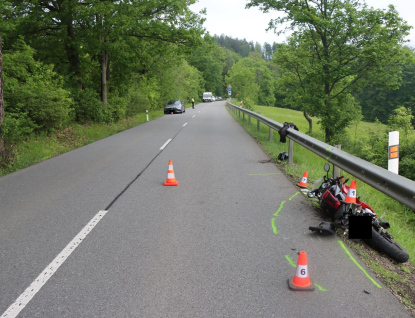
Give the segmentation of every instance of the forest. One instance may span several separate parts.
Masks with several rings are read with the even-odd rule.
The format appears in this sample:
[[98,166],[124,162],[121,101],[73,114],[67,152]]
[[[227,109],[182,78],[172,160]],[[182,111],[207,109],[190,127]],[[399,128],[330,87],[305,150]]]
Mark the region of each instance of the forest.
[[[392,6],[384,10],[369,9],[362,0],[325,1],[323,7],[306,5],[309,1],[301,1],[295,6],[290,1],[250,0],[246,8],[256,7],[265,12],[273,10],[286,13],[284,17],[273,20],[270,27],[280,32],[283,24],[294,30],[284,43],[254,43],[224,35],[211,35],[202,27],[206,17],[203,13],[194,13],[188,8],[195,0],[168,1],[58,0],[9,0],[0,2],[1,19],[0,30],[0,139],[1,166],[13,157],[15,145],[34,135],[51,134],[72,124],[111,123],[151,110],[162,109],[169,99],[181,99],[188,103],[194,95],[199,102],[204,91],[211,91],[218,96],[227,96],[227,85],[232,84],[233,97],[243,101],[244,107],[255,110],[255,105],[284,107],[302,111],[309,122],[309,134],[313,134],[312,117],[317,118],[325,132],[322,139],[330,143],[339,142],[345,129],[355,121],[381,122],[404,132],[407,137],[413,129],[415,62],[415,51],[403,41],[411,28]],[[400,151],[405,157],[407,177],[415,178],[411,168],[415,162],[413,139],[407,138]],[[383,161],[376,162],[378,147],[376,143],[366,152],[367,158],[382,166]]]

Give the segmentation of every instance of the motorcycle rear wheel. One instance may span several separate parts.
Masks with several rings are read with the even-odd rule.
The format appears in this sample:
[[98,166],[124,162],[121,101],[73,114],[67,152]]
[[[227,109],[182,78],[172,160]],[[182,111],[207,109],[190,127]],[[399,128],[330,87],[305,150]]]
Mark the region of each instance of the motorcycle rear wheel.
[[372,230],[372,239],[365,239],[364,241],[374,248],[374,249],[387,255],[396,261],[400,263],[405,263],[409,258],[409,254],[397,243],[390,237],[388,237],[388,233],[382,233],[377,232],[373,227]]

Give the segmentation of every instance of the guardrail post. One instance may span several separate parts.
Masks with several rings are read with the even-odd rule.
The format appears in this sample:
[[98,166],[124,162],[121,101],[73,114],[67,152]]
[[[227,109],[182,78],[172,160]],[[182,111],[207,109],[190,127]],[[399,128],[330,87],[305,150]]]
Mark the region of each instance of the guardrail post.
[[243,122],[245,119],[245,112],[243,112]]
[[251,125],[251,116],[249,114],[249,119],[248,124]]
[[[340,177],[340,168],[336,166],[333,163],[333,178],[337,178]],[[341,145],[335,145],[333,146],[341,150]]]
[[293,143],[294,145],[293,139],[292,141],[289,137],[289,153],[288,151],[289,157],[289,165],[293,165]]
[[241,112],[239,108],[238,112],[239,110],[239,117],[241,117]]
[[272,141],[273,139],[273,130],[270,126],[269,131],[269,141]]
[[260,121],[261,120],[257,119],[257,130],[259,133],[260,129]]

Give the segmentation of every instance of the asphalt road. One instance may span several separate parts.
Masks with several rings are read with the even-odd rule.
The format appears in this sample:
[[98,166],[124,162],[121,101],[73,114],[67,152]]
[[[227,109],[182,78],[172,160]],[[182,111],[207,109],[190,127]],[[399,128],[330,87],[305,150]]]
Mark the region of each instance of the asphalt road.
[[[296,186],[287,179],[256,143],[228,113],[222,101],[196,105],[196,109],[187,108],[186,113],[163,117],[4,177],[0,179],[0,317],[267,317],[410,317],[409,313],[365,265],[351,252],[361,268],[356,265],[342,247],[337,237],[322,237],[309,231],[308,227],[319,223],[320,219]],[[310,292],[288,290],[287,280],[294,277],[299,251],[307,251],[309,277],[318,287]],[[169,159],[173,161],[175,176],[179,183],[176,187],[165,187]],[[159,149],[171,138],[164,150]]]

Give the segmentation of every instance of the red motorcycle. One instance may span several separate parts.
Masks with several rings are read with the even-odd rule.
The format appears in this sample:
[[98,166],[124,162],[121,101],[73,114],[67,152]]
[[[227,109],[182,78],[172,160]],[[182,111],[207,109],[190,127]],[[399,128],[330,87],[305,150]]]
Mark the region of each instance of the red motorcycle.
[[[385,230],[390,228],[389,222],[382,220],[382,217],[378,218],[374,210],[366,203],[361,201],[360,198],[356,198],[356,204],[352,204],[345,202],[346,197],[350,188],[346,185],[348,179],[344,180],[343,176],[336,178],[331,178],[327,176],[330,169],[330,165],[326,164],[324,168],[327,174],[315,182],[313,186],[314,189],[308,192],[308,197],[312,198],[314,197],[318,199],[321,207],[330,212],[334,226],[331,227],[329,232],[334,232],[332,228],[342,228],[347,232],[349,229],[349,221],[351,216],[363,216],[371,218],[372,232],[371,239],[364,239],[364,241],[380,252],[384,253],[396,261],[401,263],[406,262],[409,258],[409,254],[396,242],[391,234]],[[320,231],[319,227],[309,227],[313,231]]]

